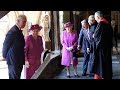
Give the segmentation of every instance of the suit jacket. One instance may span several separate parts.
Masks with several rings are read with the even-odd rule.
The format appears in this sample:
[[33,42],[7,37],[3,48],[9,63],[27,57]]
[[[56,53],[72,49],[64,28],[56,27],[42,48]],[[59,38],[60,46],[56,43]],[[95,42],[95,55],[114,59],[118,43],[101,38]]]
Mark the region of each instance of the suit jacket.
[[84,52],[85,51],[86,52],[89,45],[87,44],[89,44],[88,41],[87,31],[85,29],[81,28],[78,40],[78,44],[81,49],[82,47]]
[[90,39],[86,38],[89,40],[87,40],[87,44],[86,44],[88,48],[89,48],[91,52],[93,52],[94,46],[94,40],[93,35],[95,31],[97,24],[97,23],[90,25],[89,28],[89,33]]
[[7,60],[7,64],[12,65],[21,65],[25,64],[25,59],[24,50],[25,42],[24,37],[22,33],[22,30],[19,30],[19,29],[15,24],[8,32],[6,35],[3,45],[2,53],[4,58]]

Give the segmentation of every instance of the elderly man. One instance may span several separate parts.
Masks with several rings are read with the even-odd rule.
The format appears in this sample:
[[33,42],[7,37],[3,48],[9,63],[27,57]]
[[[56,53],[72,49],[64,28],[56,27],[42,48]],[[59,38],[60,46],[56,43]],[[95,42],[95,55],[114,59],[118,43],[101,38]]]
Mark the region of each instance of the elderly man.
[[113,31],[111,26],[109,22],[103,17],[103,13],[101,11],[97,11],[96,13],[95,11],[95,19],[98,23],[97,27],[96,28],[94,33],[95,49],[94,58],[94,62],[93,66],[92,71],[95,75],[94,74],[94,79],[112,79],[112,57],[111,53],[112,49],[112,39]]
[[15,25],[10,29],[6,35],[5,40],[3,44],[3,50],[2,54],[3,52],[3,56],[6,60],[8,65],[9,76],[9,79],[20,79],[22,70],[23,68],[24,63],[25,65],[25,59],[24,50],[25,42],[23,34],[21,29],[25,27],[26,23],[27,20],[25,15],[19,15],[17,19],[17,21],[16,25]]
[[88,20],[89,25],[90,29],[90,32],[94,33],[95,29],[97,25],[97,23],[94,17],[94,15],[89,15]]
[[[86,76],[87,68],[88,68],[88,64],[90,57],[90,50],[89,45],[90,47],[88,39],[89,40],[90,39],[89,30],[89,24],[87,20],[85,19],[81,21],[82,28],[81,28],[78,40],[78,47],[77,47],[79,51],[82,47],[83,48],[84,54],[83,67],[83,71],[82,76]],[[89,68],[89,72],[90,74],[90,70]]]
[[90,58],[88,63],[89,75],[90,77],[93,76],[93,73],[91,73],[93,61],[94,49],[94,40],[93,35],[97,25],[97,23],[94,17],[94,15],[89,15],[88,19],[89,27],[89,33],[90,39],[88,39],[88,45],[87,43],[89,50],[89,58]]

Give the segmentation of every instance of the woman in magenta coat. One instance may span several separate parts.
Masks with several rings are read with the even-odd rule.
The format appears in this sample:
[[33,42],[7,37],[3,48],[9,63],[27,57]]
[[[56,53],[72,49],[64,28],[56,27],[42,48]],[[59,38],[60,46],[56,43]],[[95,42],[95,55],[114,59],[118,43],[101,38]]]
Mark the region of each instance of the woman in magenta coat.
[[28,35],[25,39],[25,57],[26,71],[26,79],[30,79],[35,72],[41,64],[40,57],[41,59],[41,54],[43,50],[43,46],[42,37],[40,36],[38,36],[38,32],[43,28],[37,24],[35,25],[31,25],[31,28],[28,30],[31,31],[31,35]]
[[75,77],[79,77],[77,73],[77,69],[78,59],[75,57],[73,57],[73,51],[77,49],[77,43],[78,39],[77,32],[76,30],[72,30],[73,24],[70,22],[68,22],[64,24],[64,27],[65,29],[62,34],[61,41],[62,47],[63,45],[62,52],[62,57],[61,64],[65,66],[66,66],[67,73],[67,77],[70,78],[70,65],[73,64],[74,71],[74,75]]

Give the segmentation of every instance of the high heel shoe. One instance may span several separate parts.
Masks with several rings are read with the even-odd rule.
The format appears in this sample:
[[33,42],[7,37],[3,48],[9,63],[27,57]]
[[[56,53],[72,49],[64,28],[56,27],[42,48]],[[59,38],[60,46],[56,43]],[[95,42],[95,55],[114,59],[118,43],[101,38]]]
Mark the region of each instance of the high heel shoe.
[[67,75],[67,78],[71,78],[70,75]]
[[77,75],[75,75],[73,76],[79,78],[81,76]]

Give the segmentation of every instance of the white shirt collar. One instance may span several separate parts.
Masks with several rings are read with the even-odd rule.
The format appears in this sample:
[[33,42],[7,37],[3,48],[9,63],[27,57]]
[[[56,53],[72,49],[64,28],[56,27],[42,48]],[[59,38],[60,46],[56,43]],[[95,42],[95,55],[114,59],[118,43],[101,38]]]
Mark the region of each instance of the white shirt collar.
[[21,30],[19,26],[16,24],[16,25],[19,29],[20,30]]

